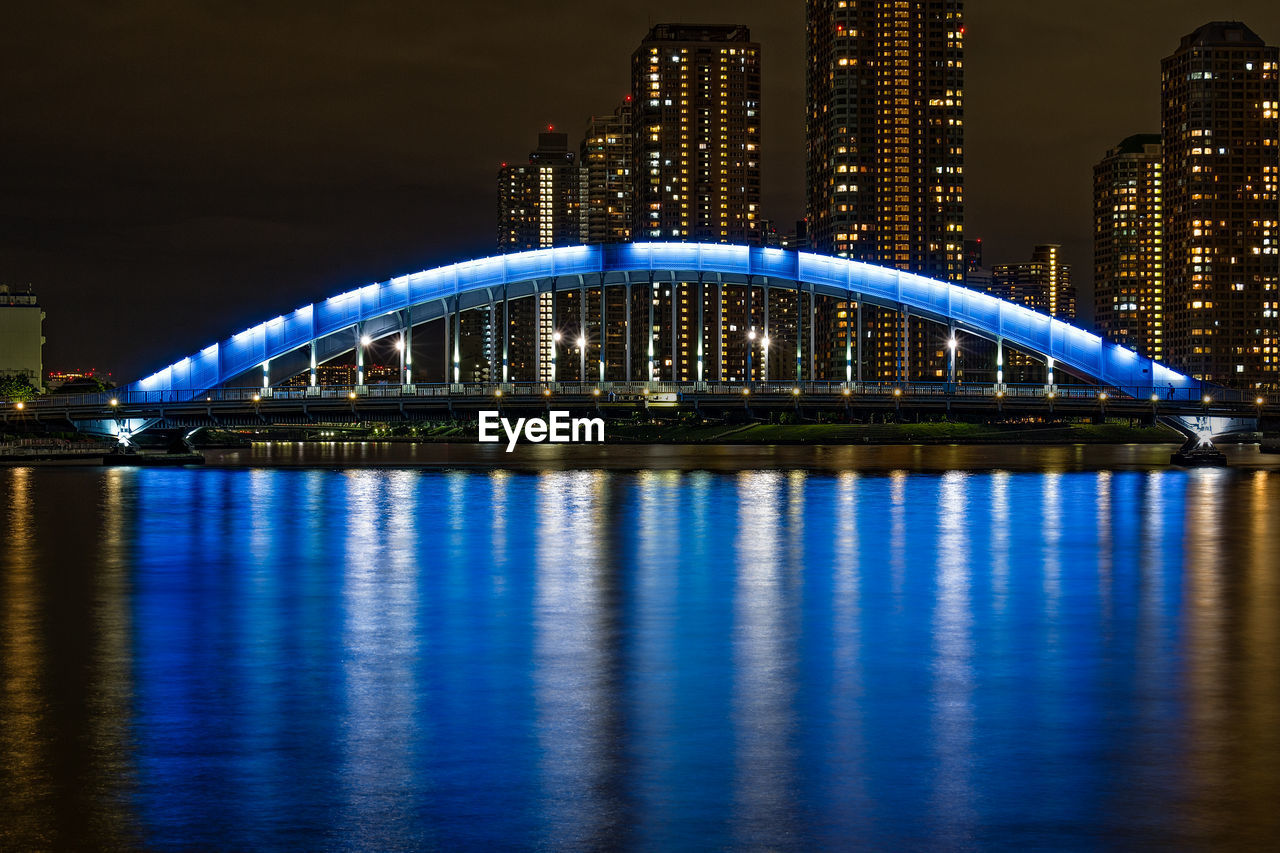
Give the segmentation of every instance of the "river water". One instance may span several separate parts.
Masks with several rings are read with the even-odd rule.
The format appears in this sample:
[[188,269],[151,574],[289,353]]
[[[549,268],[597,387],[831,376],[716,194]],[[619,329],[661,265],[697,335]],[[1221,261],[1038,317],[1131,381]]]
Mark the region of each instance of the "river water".
[[488,447],[266,445],[214,454],[207,469],[0,468],[0,677],[0,844],[5,849],[415,850],[420,849],[1043,849],[1264,847],[1280,834],[1280,467],[1243,448],[1227,470],[1170,469],[1167,447],[1031,448],[524,448],[509,457]]

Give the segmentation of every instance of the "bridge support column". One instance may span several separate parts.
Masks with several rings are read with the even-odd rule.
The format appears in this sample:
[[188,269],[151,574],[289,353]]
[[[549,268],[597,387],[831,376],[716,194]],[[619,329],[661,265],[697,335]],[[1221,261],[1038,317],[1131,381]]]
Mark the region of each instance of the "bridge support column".
[[365,384],[365,350],[363,330],[363,324],[358,322],[354,328],[355,334],[356,370],[356,386],[362,386]]
[[704,311],[705,283],[700,273],[697,288],[697,333],[698,337],[697,354],[697,382],[702,383],[704,379],[704,350],[705,344]]
[[795,326],[796,340],[796,383],[803,381],[802,371],[803,351],[802,345],[803,337],[803,286],[797,282],[796,297],[796,322]]
[[1004,381],[1003,336],[997,336],[996,343],[997,343],[996,356],[996,391],[1001,392],[1004,388]]
[[270,359],[264,361],[262,367],[262,388],[265,390],[270,388]]
[[763,328],[762,351],[762,381],[768,383],[769,363],[769,349],[771,341],[769,333],[769,286],[766,280],[763,287]]
[[853,327],[852,300],[847,297],[844,314],[845,324],[845,358],[846,362],[845,379],[846,384],[851,383],[853,379],[852,350],[852,331]]
[[577,338],[580,354],[580,365],[578,381],[582,383],[586,383],[585,365],[587,341],[587,311],[585,278],[580,277],[579,300],[579,333]]
[[856,311],[856,379],[860,384],[863,380],[863,341],[864,337],[863,324],[863,307],[861,294],[856,294],[858,301]]
[[510,331],[509,308],[509,299],[507,285],[503,284],[502,321],[502,369],[501,380],[504,385],[510,381],[509,370],[509,343]]
[[460,342],[462,334],[461,323],[460,297],[455,296],[454,303],[454,319],[453,362],[453,381],[455,384],[460,382]]
[[816,347],[816,295],[811,283],[809,293],[810,322],[809,325],[809,346],[810,362],[809,381],[818,381],[817,370]]
[[657,297],[654,280],[650,276],[648,292],[648,345],[647,349],[648,363],[648,370],[646,382],[652,382],[655,378],[655,346],[654,337],[655,309],[654,305]]
[[401,355],[402,381],[404,385],[413,385],[412,348],[412,323],[409,309],[405,309],[402,316],[401,343]]
[[632,314],[633,310],[631,284],[629,278],[624,287],[625,308],[624,313],[625,339],[625,362],[624,373],[625,381],[629,383],[632,378]]
[[753,358],[756,334],[753,319],[753,304],[754,288],[748,277],[747,292],[747,319],[748,327],[746,349],[746,373],[743,381],[749,385],[754,379],[753,370]]
[[450,342],[451,322],[449,312],[449,303],[447,298],[442,300],[443,310],[442,318],[443,328],[444,360],[442,381],[447,384],[451,381],[450,379],[451,349]]
[[600,310],[599,357],[599,382],[602,386],[606,381],[606,369],[607,361],[606,356],[607,334],[607,311],[606,286],[602,275],[600,289]]
[[1054,359],[1050,356],[1046,356],[1046,392],[1051,394],[1054,390],[1055,383],[1054,370]]
[[309,343],[309,383],[310,387],[316,387],[318,379],[317,351],[315,339]]
[[956,329],[954,325],[949,327],[949,337],[947,342],[948,358],[947,378],[948,390],[954,390],[956,382],[956,362],[958,343]]

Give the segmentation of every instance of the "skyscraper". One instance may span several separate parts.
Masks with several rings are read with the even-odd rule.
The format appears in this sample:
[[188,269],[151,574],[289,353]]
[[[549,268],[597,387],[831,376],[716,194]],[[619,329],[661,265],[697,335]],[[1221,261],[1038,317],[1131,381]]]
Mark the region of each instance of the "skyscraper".
[[1164,306],[1163,161],[1160,134],[1139,134],[1125,138],[1094,167],[1094,240],[1095,324],[1105,339],[1129,347],[1158,361],[1164,358],[1163,337]]
[[630,240],[632,231],[634,186],[632,156],[632,96],[628,95],[612,114],[592,117],[582,141],[579,160],[581,167],[581,222],[580,231],[582,242],[592,244],[625,242]]
[[[581,243],[581,172],[573,152],[569,151],[567,134],[557,132],[550,126],[538,136],[538,148],[530,153],[527,164],[502,164],[498,177],[498,251],[504,253]],[[561,377],[556,368],[560,354],[555,336],[558,303],[575,300],[575,293],[541,293],[532,299],[513,300],[509,307],[509,379],[547,381]],[[486,312],[473,311],[463,314],[462,323],[491,324],[502,321]],[[482,334],[465,335],[464,340],[499,340],[501,336],[485,325]],[[481,360],[476,354],[462,353],[462,362]]]
[[[761,245],[760,187],[761,163],[760,45],[752,41],[747,27],[738,25],[659,24],[650,30],[632,55],[632,155],[634,187],[632,239],[638,241],[690,241]],[[671,281],[634,289],[630,310],[634,326],[645,338],[632,342],[634,375],[655,379],[704,380],[739,377],[745,374],[752,312],[760,312],[760,301],[752,302],[745,287],[705,285],[696,281]],[[751,372],[761,375],[758,358]]]
[[759,244],[760,196],[760,48],[746,26],[662,24],[652,28],[632,56],[634,215],[633,239],[744,243]]
[[[807,25],[806,126],[809,241],[816,251],[868,261],[956,282],[963,280],[963,3],[959,0],[806,0]],[[867,309],[858,335],[873,344],[866,365],[879,378],[936,377],[946,357],[941,346],[948,333],[883,311]]]
[[1183,38],[1178,48],[1162,62],[1166,303],[1164,343],[1168,362],[1196,378],[1244,387],[1275,387],[1280,379],[1280,115],[1280,48],[1266,45],[1250,28],[1239,22],[1211,22]]
[[1076,293],[1071,281],[1071,266],[1061,262],[1061,247],[1056,244],[1042,244],[1034,247],[1030,261],[1024,263],[996,265],[993,269],[993,279],[990,292],[1002,299],[1020,304],[1039,312],[1069,321],[1076,318]]
[[549,125],[547,131],[539,133],[537,149],[529,154],[528,163],[503,163],[498,174],[498,251],[503,253],[580,243],[581,174],[573,153],[569,151],[567,134],[555,132]]

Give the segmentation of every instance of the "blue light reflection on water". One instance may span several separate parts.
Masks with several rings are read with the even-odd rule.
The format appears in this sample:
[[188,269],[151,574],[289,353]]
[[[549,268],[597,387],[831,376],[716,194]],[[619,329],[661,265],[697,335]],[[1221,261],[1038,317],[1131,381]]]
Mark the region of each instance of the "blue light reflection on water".
[[110,472],[105,517],[127,520],[117,532],[129,583],[110,600],[125,608],[128,713],[129,820],[144,843],[158,847],[398,849],[514,846],[675,848],[960,847],[986,842],[1071,848],[1117,838],[1200,842],[1271,830],[1250,792],[1279,781],[1275,751],[1277,598],[1275,534],[1253,519],[1273,515],[1280,483],[1274,474],[1162,471],[889,473],[602,471],[508,472],[268,470]]

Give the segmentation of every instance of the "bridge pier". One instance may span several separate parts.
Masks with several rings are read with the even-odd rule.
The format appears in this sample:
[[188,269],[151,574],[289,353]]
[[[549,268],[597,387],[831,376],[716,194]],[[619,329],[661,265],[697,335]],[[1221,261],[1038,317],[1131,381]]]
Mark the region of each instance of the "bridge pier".
[[356,366],[356,383],[357,387],[362,387],[365,383],[365,355],[364,350],[366,345],[364,339],[364,323],[357,323],[354,328],[355,338]]

